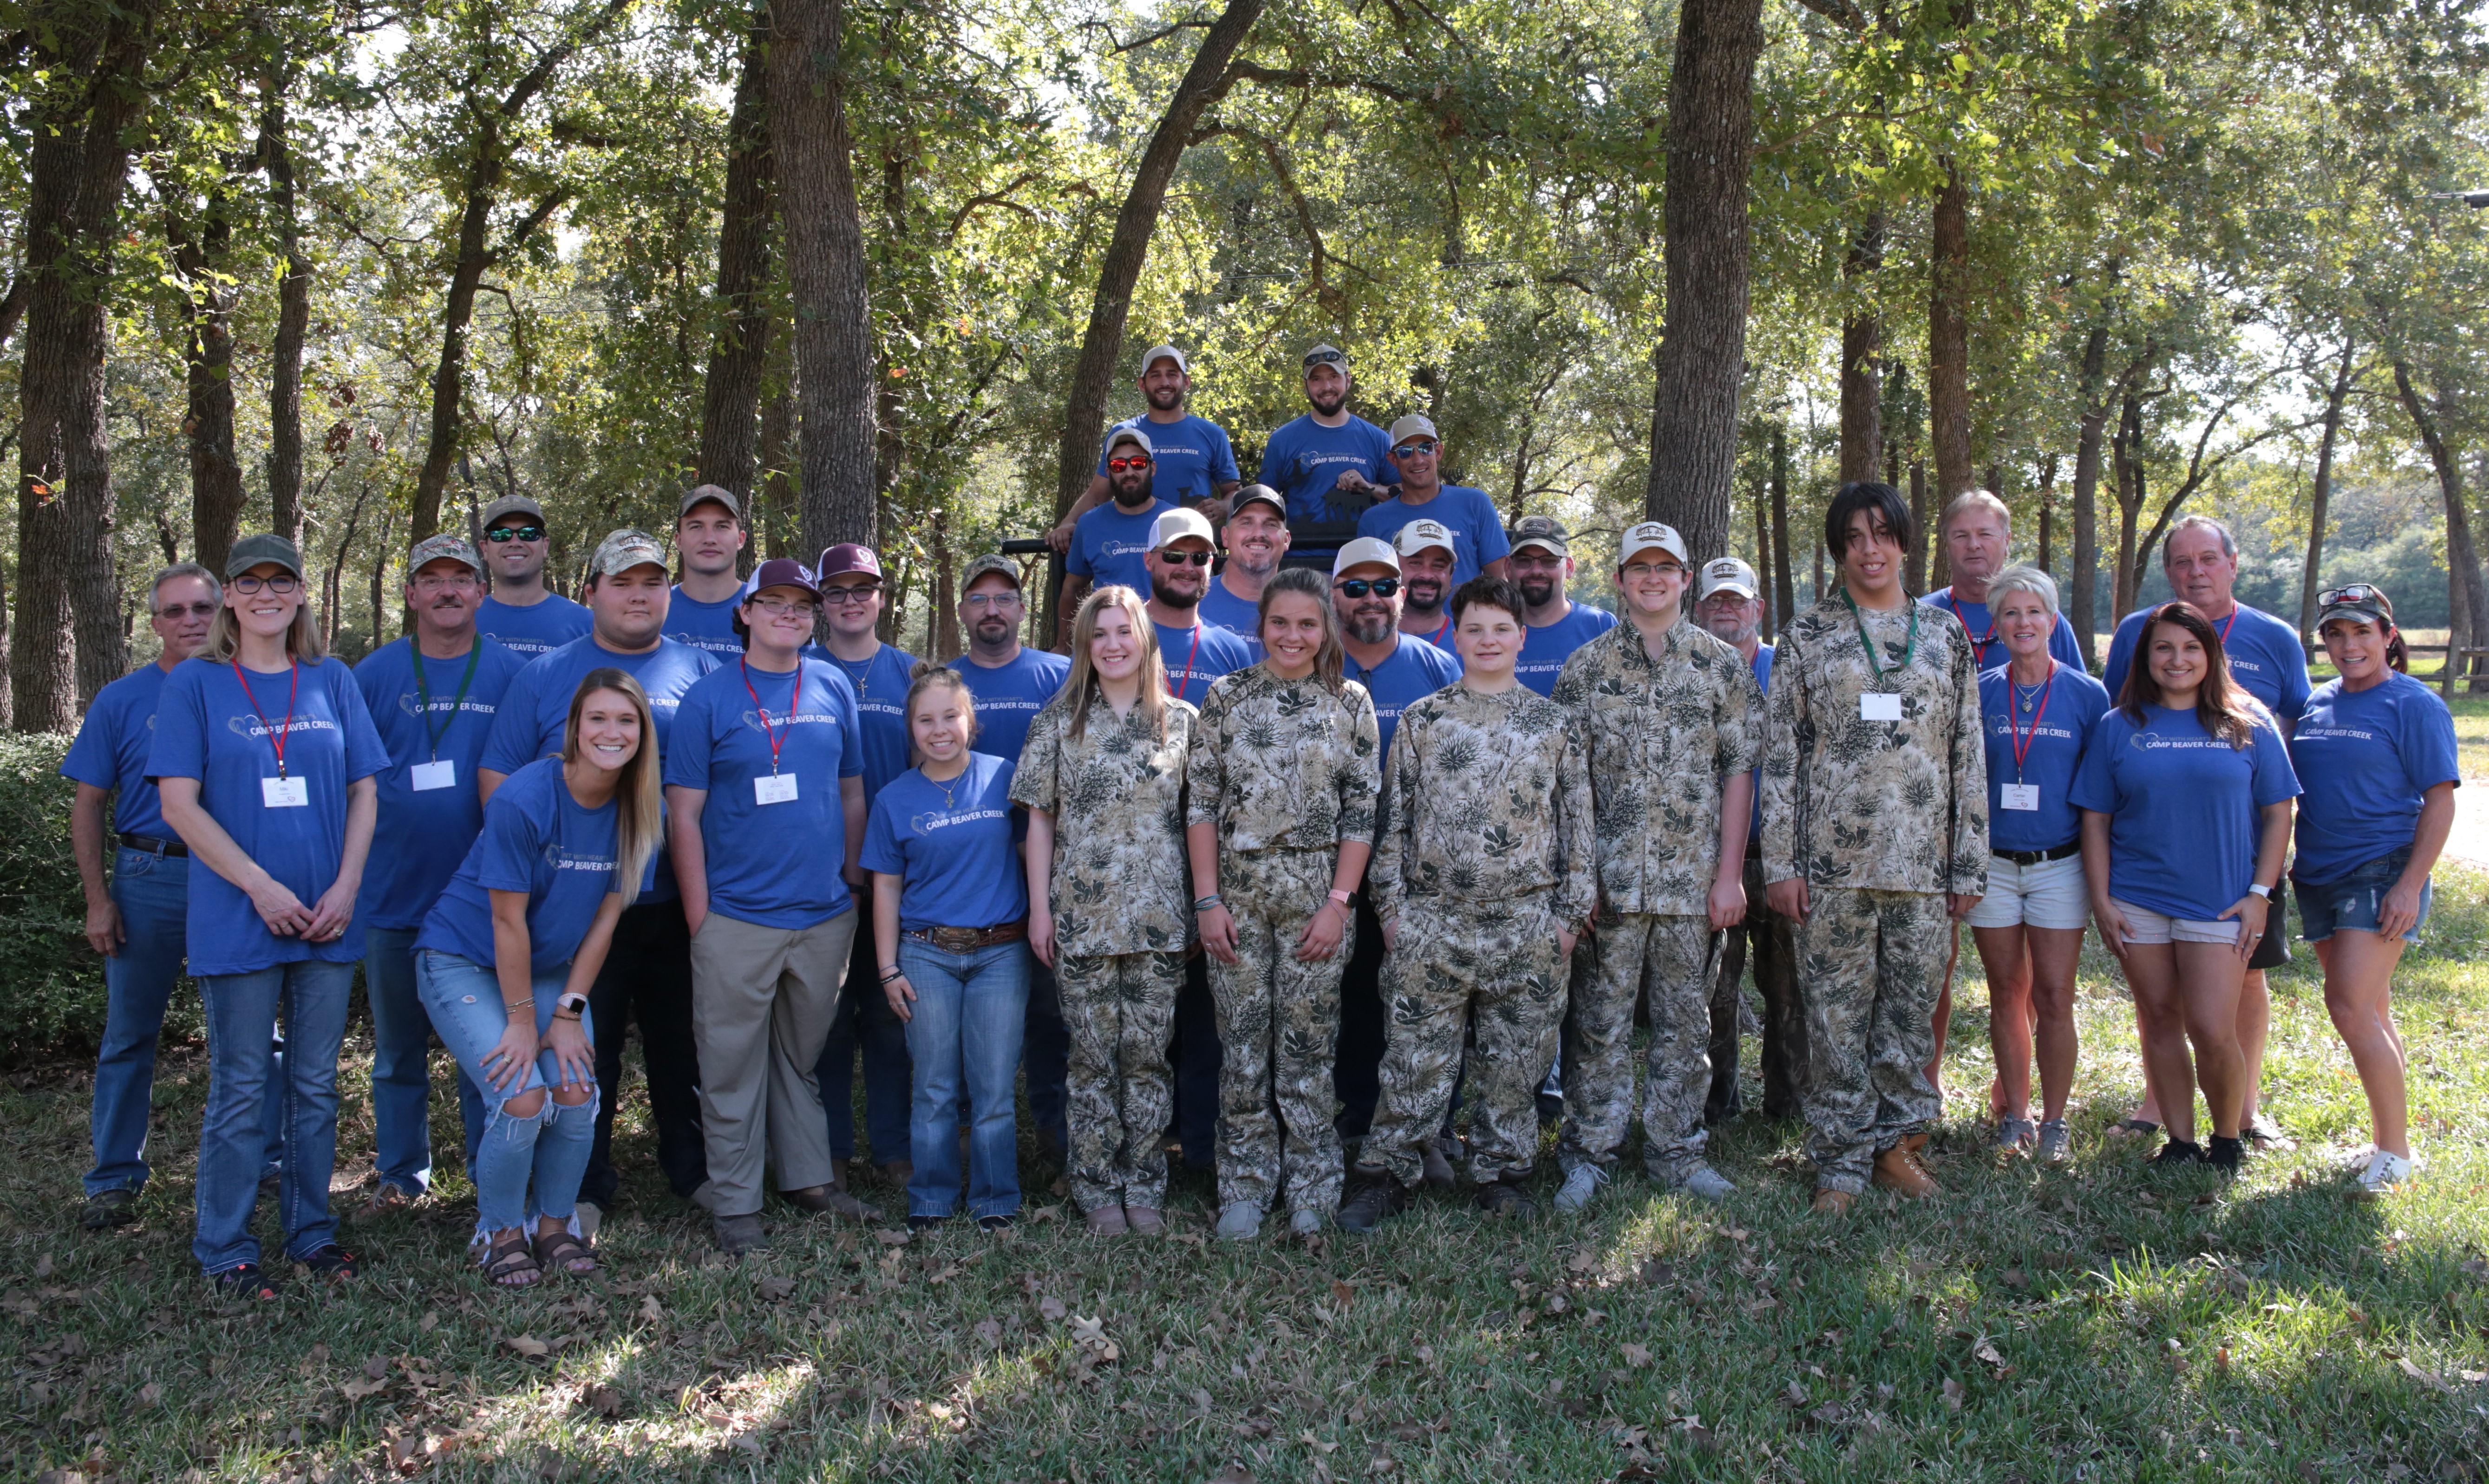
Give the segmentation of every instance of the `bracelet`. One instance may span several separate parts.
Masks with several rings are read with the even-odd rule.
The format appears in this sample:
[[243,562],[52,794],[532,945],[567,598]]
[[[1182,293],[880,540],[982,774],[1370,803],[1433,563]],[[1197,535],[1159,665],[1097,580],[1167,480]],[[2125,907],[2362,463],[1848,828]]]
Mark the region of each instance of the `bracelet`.
[[516,1002],[504,1002],[505,1013],[514,1013],[518,1011],[531,1008],[534,1004],[533,996],[530,996]]
[[551,1017],[556,1020],[577,1023],[581,1021],[582,1015],[575,1013],[564,1013],[558,1012]]
[[1220,907],[1224,905],[1222,897],[1218,894],[1214,893],[1195,899],[1192,909],[1197,913],[1203,912],[1215,907]]
[[879,982],[885,984],[903,976],[903,970],[896,965],[887,967],[880,973]]

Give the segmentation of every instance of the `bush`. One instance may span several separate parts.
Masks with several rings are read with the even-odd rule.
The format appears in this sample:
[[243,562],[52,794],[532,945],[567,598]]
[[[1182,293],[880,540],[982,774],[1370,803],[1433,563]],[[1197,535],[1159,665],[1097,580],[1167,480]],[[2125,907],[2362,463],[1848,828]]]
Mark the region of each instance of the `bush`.
[[93,1049],[103,1030],[106,995],[101,963],[84,941],[84,902],[71,844],[71,809],[76,786],[57,772],[72,738],[55,734],[0,734],[0,1059],[14,1064],[57,1052]]

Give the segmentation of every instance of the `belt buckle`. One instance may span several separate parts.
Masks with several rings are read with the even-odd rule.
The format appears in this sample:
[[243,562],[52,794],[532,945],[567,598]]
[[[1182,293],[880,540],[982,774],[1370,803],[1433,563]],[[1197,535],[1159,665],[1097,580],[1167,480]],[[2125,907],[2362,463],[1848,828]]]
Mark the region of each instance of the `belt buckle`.
[[967,952],[975,947],[979,930],[949,926],[936,926],[930,929],[929,935],[934,947],[953,953]]

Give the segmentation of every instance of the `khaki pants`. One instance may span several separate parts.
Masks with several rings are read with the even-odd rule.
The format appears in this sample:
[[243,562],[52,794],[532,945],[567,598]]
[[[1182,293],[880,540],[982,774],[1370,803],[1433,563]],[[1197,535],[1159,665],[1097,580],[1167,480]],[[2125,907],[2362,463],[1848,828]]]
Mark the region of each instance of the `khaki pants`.
[[806,928],[785,929],[756,926],[711,911],[690,942],[694,981],[694,1031],[701,1074],[701,1104],[713,1214],[727,1216],[758,1213],[764,1150],[773,1157],[781,1190],[818,1186],[832,1180],[832,1156],[815,1070],[836,1013],[858,915],[850,910]]

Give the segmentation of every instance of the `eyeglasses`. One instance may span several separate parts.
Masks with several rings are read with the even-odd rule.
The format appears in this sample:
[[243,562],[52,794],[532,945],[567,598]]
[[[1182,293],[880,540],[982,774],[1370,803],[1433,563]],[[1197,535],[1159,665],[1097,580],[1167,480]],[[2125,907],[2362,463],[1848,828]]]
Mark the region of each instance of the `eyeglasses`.
[[1183,553],[1162,551],[1157,554],[1159,559],[1172,566],[1190,565],[1196,567],[1208,567],[1213,560],[1213,554],[1207,551]]
[[966,609],[979,611],[1020,606],[1023,600],[1021,594],[1016,590],[1011,591],[980,593],[968,595],[961,600],[961,606]]
[[476,583],[476,577],[471,572],[462,571],[448,574],[430,574],[414,579],[410,585],[419,592],[427,594],[437,593],[446,588],[472,588]]
[[815,605],[809,599],[785,600],[760,598],[753,600],[753,606],[757,608],[765,615],[773,618],[798,614],[808,616],[815,612]]
[[1404,460],[1416,456],[1430,456],[1435,454],[1441,445],[1436,442],[1428,440],[1418,440],[1397,445],[1391,451],[1394,457]]
[[255,595],[263,589],[280,595],[295,593],[300,585],[300,579],[289,573],[264,579],[253,575],[245,574],[232,579],[231,585],[234,590],[245,595]]
[[822,601],[826,604],[836,606],[864,603],[879,595],[879,585],[874,583],[827,587],[823,590]]
[[1110,459],[1107,466],[1111,472],[1120,472],[1137,470],[1146,470],[1152,467],[1153,460],[1146,456],[1129,456]]
[[2384,606],[2387,601],[2381,590],[2371,584],[2356,583],[2320,592],[2316,600],[2320,609],[2342,604]]
[[161,619],[177,619],[184,616],[199,618],[212,618],[217,610],[217,605],[202,602],[189,605],[171,605],[156,610],[155,616]]
[[1396,577],[1377,580],[1346,580],[1334,584],[1335,589],[1352,599],[1362,599],[1370,593],[1388,599],[1396,594],[1401,586],[1401,580]]
[[1622,575],[1629,579],[1639,580],[1665,573],[1681,577],[1687,571],[1682,565],[1674,562],[1657,563],[1637,561],[1626,563],[1621,569]]
[[544,527],[533,525],[518,527],[497,526],[486,530],[484,536],[487,542],[497,544],[506,543],[514,540],[529,542],[543,541],[548,534]]

